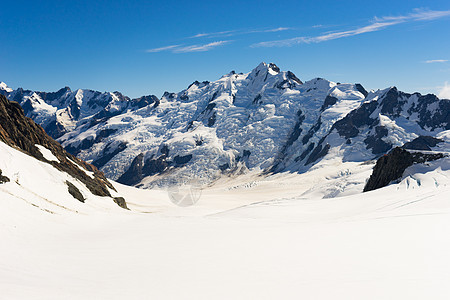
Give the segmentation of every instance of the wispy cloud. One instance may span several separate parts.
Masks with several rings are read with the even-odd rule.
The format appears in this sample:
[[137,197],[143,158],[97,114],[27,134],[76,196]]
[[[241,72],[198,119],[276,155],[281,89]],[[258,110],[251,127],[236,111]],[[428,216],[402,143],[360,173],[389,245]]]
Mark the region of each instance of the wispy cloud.
[[180,53],[197,52],[201,52],[208,51],[213,49],[231,42],[232,41],[217,41],[206,44],[198,45],[192,45],[184,47],[177,48],[172,51],[175,53]]
[[281,47],[292,46],[298,44],[318,43],[341,38],[348,37],[381,30],[391,26],[410,21],[417,21],[432,20],[448,16],[450,16],[450,10],[446,11],[436,11],[416,9],[411,14],[400,16],[395,16],[375,17],[371,24],[351,30],[332,32],[316,36],[304,37],[296,37],[288,39],[261,42],[251,45],[251,47]]
[[279,47],[292,46],[296,44],[309,43],[316,43],[357,35],[361,34],[380,30],[386,27],[391,26],[399,22],[379,22],[375,23],[362,27],[352,30],[335,32],[327,33],[322,35],[311,37],[298,37],[287,39],[271,41],[261,42],[252,45],[252,47]]
[[293,28],[283,27],[279,27],[277,28],[264,30],[258,31],[254,31],[257,32],[278,32],[283,31],[290,30]]
[[158,52],[167,51],[178,47],[181,45],[169,45],[171,46],[167,46],[158,48],[150,49],[146,50],[146,52],[150,53],[154,53]]
[[415,21],[432,20],[448,16],[450,16],[450,10],[442,11],[436,11],[424,9],[415,9],[413,12],[406,15],[397,16],[393,16],[375,17],[375,20],[380,22],[387,21]]
[[187,37],[191,39],[194,38],[210,38],[222,36],[230,36],[237,32],[237,30],[227,30],[229,31],[225,31],[206,33],[199,33],[193,36]]
[[167,51],[165,52],[180,53],[199,52],[203,52],[211,50],[218,47],[232,42],[233,41],[227,40],[229,41],[217,41],[205,44],[198,44],[185,46],[183,45],[173,45],[157,48],[146,50],[146,52],[151,53],[162,52]]
[[432,63],[444,63],[449,61],[445,59],[436,59],[434,60],[427,60],[423,62],[429,64]]
[[210,38],[227,37],[239,35],[243,35],[259,33],[268,33],[279,32],[288,30],[292,30],[292,28],[286,27],[276,27],[278,28],[262,29],[252,30],[246,29],[230,30],[217,32],[205,33],[199,33],[193,36],[188,37],[189,39],[198,38]]

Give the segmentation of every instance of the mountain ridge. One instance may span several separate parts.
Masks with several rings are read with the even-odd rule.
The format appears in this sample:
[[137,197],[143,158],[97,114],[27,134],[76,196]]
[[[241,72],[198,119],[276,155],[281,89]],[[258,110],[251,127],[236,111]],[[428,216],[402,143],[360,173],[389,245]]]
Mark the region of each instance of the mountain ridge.
[[[305,82],[289,71],[282,71],[274,64],[261,63],[248,74],[231,72],[214,81],[195,81],[185,89],[176,94],[167,92],[159,99],[154,96],[143,97],[132,100],[117,92],[108,94],[111,98],[94,97],[99,104],[103,98],[101,109],[90,111],[82,108],[85,101],[80,101],[78,121],[68,123],[58,141],[70,152],[100,168],[108,177],[127,184],[143,187],[181,183],[193,176],[210,183],[221,176],[237,176],[250,170],[260,170],[262,174],[282,172],[304,172],[328,156],[338,156],[344,161],[363,161],[373,159],[420,136],[434,136],[440,132],[449,129],[450,100],[440,99],[433,95],[409,94],[398,91],[395,87],[374,91],[366,91],[361,84],[335,83],[322,78],[316,78]],[[52,118],[40,119],[39,109],[35,108],[29,112],[31,117],[44,123]],[[77,110],[69,105],[64,112],[72,114]],[[44,102],[42,111],[50,101],[40,98],[33,99]],[[57,92],[63,95],[71,89],[65,88]],[[17,90],[8,92],[12,96],[19,94]],[[44,98],[56,95],[47,92]],[[21,103],[26,106],[26,100],[23,96]]]

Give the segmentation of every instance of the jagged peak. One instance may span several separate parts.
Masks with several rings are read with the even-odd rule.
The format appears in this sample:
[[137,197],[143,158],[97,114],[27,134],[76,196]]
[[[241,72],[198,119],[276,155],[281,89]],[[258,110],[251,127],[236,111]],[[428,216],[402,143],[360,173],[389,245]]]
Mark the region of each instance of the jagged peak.
[[273,63],[268,63],[262,62],[255,68],[254,68],[252,72],[255,71],[267,70],[268,71],[270,70],[276,73],[280,73],[280,69],[277,65]]
[[303,83],[293,72],[289,71],[286,72],[286,77],[291,80],[292,80],[297,83],[299,84],[303,84]]
[[7,92],[11,92],[14,90],[9,87],[8,86],[5,82],[0,82],[0,90],[3,90]]

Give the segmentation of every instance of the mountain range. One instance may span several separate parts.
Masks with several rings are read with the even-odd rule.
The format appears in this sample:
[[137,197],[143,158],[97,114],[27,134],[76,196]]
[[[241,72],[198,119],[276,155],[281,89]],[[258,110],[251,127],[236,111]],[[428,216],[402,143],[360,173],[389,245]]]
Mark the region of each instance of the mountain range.
[[[289,71],[282,71],[273,63],[261,63],[249,73],[230,72],[214,82],[196,81],[178,93],[165,92],[161,98],[152,95],[131,99],[118,92],[100,92],[89,90],[72,90],[66,87],[52,93],[9,88],[5,83],[0,83],[0,93],[21,105],[25,114],[39,124],[71,154],[96,166],[109,178],[125,184],[148,188],[186,182],[195,178],[205,183],[210,183],[224,176],[233,177],[252,171],[263,175],[284,172],[304,173],[328,160],[363,162],[379,158],[394,148],[423,137],[431,137],[438,140],[450,129],[450,100],[438,98],[433,94],[405,93],[394,87],[369,92],[361,84],[337,83],[321,78],[316,78],[305,82]],[[436,143],[424,150],[449,151],[446,143]]]

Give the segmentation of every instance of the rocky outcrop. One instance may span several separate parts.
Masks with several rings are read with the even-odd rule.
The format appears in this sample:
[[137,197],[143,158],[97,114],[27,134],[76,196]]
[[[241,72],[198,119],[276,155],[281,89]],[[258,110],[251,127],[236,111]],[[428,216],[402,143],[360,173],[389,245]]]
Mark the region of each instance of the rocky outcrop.
[[[62,146],[45,133],[42,127],[38,125],[31,119],[25,116],[22,107],[16,102],[10,101],[0,94],[0,140],[10,146],[20,150],[25,153],[43,162],[50,164],[57,169],[67,173],[82,183],[89,189],[92,194],[99,196],[107,196],[111,197],[110,190],[115,190],[112,184],[106,178],[96,167],[77,158],[64,150]],[[36,145],[41,145],[51,151],[58,161],[48,161],[43,155]],[[94,174],[92,179],[82,168]],[[69,186],[69,190],[75,190]],[[72,195],[77,194],[73,191]]]
[[392,182],[401,178],[404,172],[407,168],[415,163],[422,163],[443,158],[444,154],[440,153],[432,154],[426,154],[418,152],[410,152],[404,149],[396,147],[390,153],[383,156],[378,159],[372,174],[369,179],[364,188],[364,192],[374,190],[386,186]]
[[444,141],[430,136],[419,136],[419,137],[409,142],[406,143],[401,147],[405,149],[418,150],[423,150],[428,151],[433,150],[430,148],[437,146],[437,144],[441,143]]
[[68,181],[66,181],[66,185],[68,186],[68,192],[76,199],[83,203],[85,202],[85,198],[84,197],[77,187],[75,185]]
[[7,177],[2,175],[2,170],[0,170],[0,184],[7,183],[5,182],[10,182],[10,179]]
[[128,209],[125,199],[122,197],[114,197],[113,200],[117,205],[125,209]]

